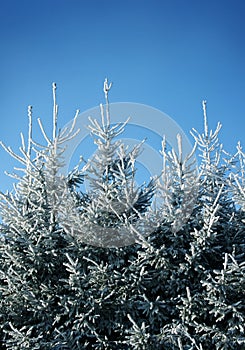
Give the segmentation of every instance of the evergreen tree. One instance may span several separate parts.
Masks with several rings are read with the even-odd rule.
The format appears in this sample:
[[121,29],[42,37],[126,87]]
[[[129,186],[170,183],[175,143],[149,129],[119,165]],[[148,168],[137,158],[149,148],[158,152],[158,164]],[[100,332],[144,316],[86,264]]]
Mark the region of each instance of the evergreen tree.
[[39,124],[48,146],[43,147],[35,143],[32,137],[32,110],[29,106],[29,129],[27,146],[22,135],[21,155],[17,155],[9,148],[3,147],[22,164],[23,168],[16,168],[24,173],[22,177],[15,174],[14,176],[18,181],[11,193],[1,194],[2,237],[1,252],[1,320],[2,338],[7,349],[34,349],[45,348],[45,339],[50,339],[54,320],[53,315],[55,309],[59,308],[57,295],[60,288],[59,279],[67,275],[63,268],[62,253],[66,249],[67,241],[58,222],[57,209],[59,200],[59,194],[63,192],[64,180],[58,175],[58,171],[62,165],[61,158],[63,151],[62,146],[72,135],[74,126],[65,134],[57,133],[57,107],[55,99],[56,87],[53,83],[54,104],[53,121],[53,135],[52,140],[47,136],[39,119]]
[[[106,80],[104,84],[104,90],[106,102],[105,111],[101,104],[101,124],[96,120],[90,119],[89,129],[97,147],[97,150],[91,160],[89,160],[80,172],[80,178],[86,179],[89,186],[88,192],[86,194],[73,191],[76,197],[75,201],[70,200],[69,206],[65,200],[61,209],[63,220],[63,225],[69,232],[71,227],[74,233],[82,241],[95,246],[113,247],[129,245],[135,242],[135,232],[141,231],[143,235],[148,227],[154,227],[153,219],[145,215],[149,213],[149,209],[154,191],[155,183],[153,179],[145,186],[137,186],[135,179],[136,171],[135,162],[141,150],[141,143],[137,145],[130,151],[117,137],[123,132],[128,120],[124,123],[115,125],[111,124],[109,107],[108,94],[111,87]],[[133,232],[131,225],[134,224],[136,226]]]

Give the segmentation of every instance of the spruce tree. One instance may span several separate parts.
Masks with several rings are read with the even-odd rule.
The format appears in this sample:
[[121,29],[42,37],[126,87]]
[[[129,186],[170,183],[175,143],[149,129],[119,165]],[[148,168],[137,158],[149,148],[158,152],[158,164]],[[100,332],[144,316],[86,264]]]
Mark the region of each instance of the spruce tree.
[[[142,143],[135,145],[131,150],[117,137],[123,133],[128,120],[120,124],[115,125],[111,123],[108,95],[111,85],[106,80],[104,84],[104,90],[106,103],[105,108],[101,104],[101,122],[95,119],[89,118],[90,122],[88,126],[97,148],[96,152],[86,163],[79,173],[80,178],[86,179],[89,188],[87,193],[79,192],[75,189],[76,185],[72,187],[76,197],[75,201],[70,200],[69,206],[65,200],[61,209],[63,221],[63,225],[68,231],[72,230],[79,240],[95,246],[112,247],[125,246],[134,243],[138,230],[144,235],[147,228],[154,227],[153,218],[149,210],[155,187],[155,180],[151,179],[147,185],[138,186],[135,181],[136,169],[135,163],[141,150]],[[136,226],[132,231],[132,225]]]
[[1,230],[2,234],[1,255],[1,318],[2,342],[7,349],[29,349],[52,348],[47,344],[52,343],[52,330],[54,322],[54,310],[59,309],[57,296],[60,289],[59,279],[67,275],[63,267],[63,253],[67,248],[67,240],[58,222],[57,211],[60,193],[62,193],[65,180],[59,176],[58,171],[62,164],[63,144],[72,136],[73,128],[64,134],[57,132],[57,107],[55,97],[56,84],[53,84],[54,105],[53,118],[53,134],[50,139],[44,130],[40,119],[39,124],[47,145],[43,147],[34,141],[32,135],[32,108],[29,107],[29,129],[27,145],[22,135],[22,145],[20,149],[21,155],[16,154],[9,148],[3,146],[14,158],[23,165],[15,170],[23,172],[23,176],[13,175],[17,180],[13,192],[1,194],[1,213],[2,219]]

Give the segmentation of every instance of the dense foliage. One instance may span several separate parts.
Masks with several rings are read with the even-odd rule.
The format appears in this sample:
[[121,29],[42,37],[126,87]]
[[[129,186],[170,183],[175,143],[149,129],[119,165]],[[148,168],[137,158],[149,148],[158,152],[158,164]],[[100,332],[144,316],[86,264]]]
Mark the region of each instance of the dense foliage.
[[[168,149],[163,142],[164,167],[161,179],[153,179],[146,185],[137,187],[134,182],[135,170],[135,161],[139,152],[139,145],[129,151],[116,138],[125,125],[111,126],[109,108],[101,121],[91,120],[91,132],[98,147],[95,157],[81,169],[77,166],[66,178],[60,175],[59,170],[62,166],[63,145],[74,133],[74,124],[71,130],[61,133],[57,131],[57,106],[54,98],[53,136],[49,138],[40,125],[47,143],[45,147],[36,144],[32,138],[32,114],[29,108],[30,125],[27,146],[23,140],[20,156],[7,149],[23,166],[23,176],[19,176],[17,184],[11,193],[1,194],[0,293],[0,333],[2,349],[21,350],[49,349],[56,350],[100,349],[191,350],[245,349],[245,297],[245,156],[239,143],[236,155],[230,156],[224,152],[218,140],[220,124],[214,132],[208,129],[205,102],[204,106],[204,133],[192,131],[199,159],[198,173],[192,155],[183,160],[181,154],[181,140],[179,136],[179,153]],[[157,190],[161,206],[155,213],[151,206],[152,196]],[[128,234],[127,245],[114,240],[112,232]],[[91,183],[89,193],[83,193],[80,187],[85,178]],[[144,236],[145,228],[155,227],[150,234]],[[106,81],[104,89],[107,98],[109,87]],[[144,220],[144,230],[136,222]],[[98,241],[101,231],[104,236]]]

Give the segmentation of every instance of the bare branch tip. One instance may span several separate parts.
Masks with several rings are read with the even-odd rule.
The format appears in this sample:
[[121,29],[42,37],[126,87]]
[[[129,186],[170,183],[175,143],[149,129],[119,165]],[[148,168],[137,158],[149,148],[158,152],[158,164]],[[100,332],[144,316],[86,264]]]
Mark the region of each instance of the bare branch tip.
[[110,83],[108,83],[108,78],[105,78],[104,85],[104,89],[103,89],[105,94],[109,94],[108,93],[112,86],[112,82]]

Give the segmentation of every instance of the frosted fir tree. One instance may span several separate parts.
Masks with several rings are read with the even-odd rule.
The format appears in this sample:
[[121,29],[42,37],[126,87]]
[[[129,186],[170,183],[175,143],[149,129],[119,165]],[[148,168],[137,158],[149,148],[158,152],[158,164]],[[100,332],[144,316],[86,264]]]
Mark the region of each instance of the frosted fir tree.
[[244,305],[243,301],[244,296],[243,287],[245,282],[244,277],[244,224],[240,210],[236,205],[229,179],[235,166],[234,156],[230,157],[223,151],[223,147],[219,144],[218,135],[221,127],[220,123],[214,132],[208,128],[206,109],[206,103],[204,100],[203,104],[204,116],[204,133],[200,134],[193,129],[193,135],[201,154],[199,191],[195,208],[188,222],[176,236],[181,237],[181,232],[186,232],[184,246],[180,243],[176,251],[184,252],[184,259],[179,262],[179,269],[173,282],[178,294],[174,298],[177,309],[178,316],[171,325],[166,325],[163,337],[168,337],[175,345],[181,349],[188,346],[194,349],[242,349],[245,343],[244,332]]
[[138,235],[147,235],[149,230],[155,226],[153,213],[149,210],[155,187],[155,182],[152,178],[148,185],[137,186],[135,178],[136,172],[136,161],[138,156],[141,151],[141,143],[135,146],[131,150],[117,137],[123,133],[128,120],[120,124],[113,125],[111,121],[110,110],[108,95],[111,86],[106,79],[104,85],[104,90],[106,103],[105,108],[100,104],[101,114],[101,122],[95,119],[89,118],[90,122],[88,127],[96,145],[97,149],[95,153],[82,169],[80,175],[87,181],[88,187],[88,193],[85,194],[81,193],[79,206],[76,200],[72,205],[72,198],[68,207],[66,201],[64,201],[64,207],[60,210],[63,215],[63,226],[71,233],[75,235],[82,241],[95,246],[111,247],[124,246],[134,243]]
[[61,196],[64,191],[66,180],[59,175],[59,170],[62,166],[63,145],[72,137],[76,116],[71,130],[61,133],[57,129],[57,118],[58,108],[56,104],[56,85],[53,84],[54,107],[53,114],[53,133],[50,139],[46,133],[40,120],[38,120],[41,131],[47,143],[44,147],[34,141],[32,135],[32,107],[28,108],[29,124],[28,140],[26,145],[23,135],[21,135],[22,143],[19,155],[3,144],[4,149],[23,166],[15,169],[24,175],[12,175],[17,181],[12,192],[5,194],[1,193],[1,215],[2,219],[1,230],[2,235],[0,251],[1,266],[0,270],[1,286],[0,316],[1,320],[2,342],[7,349],[40,349],[43,342],[43,348],[50,348],[49,344],[52,339],[51,332],[53,321],[53,311],[58,305],[57,292],[60,278],[67,275],[63,267],[63,256],[62,252],[66,250],[67,242],[66,237],[58,221],[58,208]]

